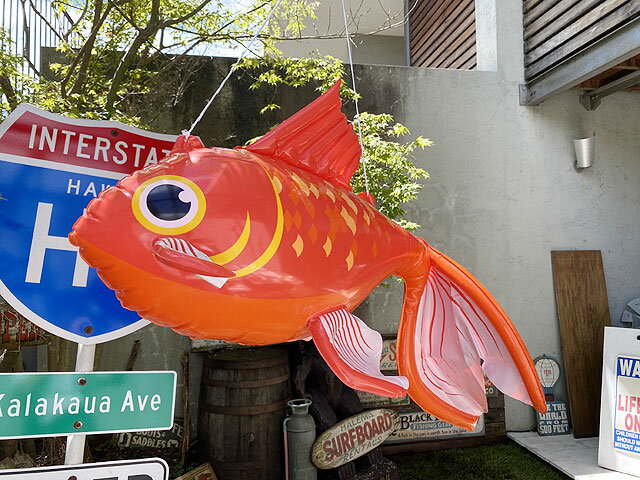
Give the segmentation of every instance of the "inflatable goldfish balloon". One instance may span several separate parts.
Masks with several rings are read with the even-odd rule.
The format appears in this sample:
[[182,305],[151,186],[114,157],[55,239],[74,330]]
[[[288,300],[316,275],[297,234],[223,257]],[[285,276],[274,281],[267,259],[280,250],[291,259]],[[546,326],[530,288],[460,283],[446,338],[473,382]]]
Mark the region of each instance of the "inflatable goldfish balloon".
[[[92,201],[68,237],[109,288],[113,289],[124,307],[139,313],[142,318],[189,336],[257,345],[312,339],[328,364],[342,381],[353,388],[390,397],[409,396],[426,411],[454,425],[472,429],[480,415],[487,410],[483,372],[504,393],[546,411],[542,390],[526,347],[506,315],[487,290],[462,267],[377,211],[370,196],[353,194],[349,184],[362,156],[358,140],[342,111],[338,83],[326,93],[247,148],[205,148],[195,137],[181,136],[169,158],[126,177]],[[382,337],[350,312],[389,274],[404,278],[405,295],[397,342],[398,376],[384,376],[379,369]]]

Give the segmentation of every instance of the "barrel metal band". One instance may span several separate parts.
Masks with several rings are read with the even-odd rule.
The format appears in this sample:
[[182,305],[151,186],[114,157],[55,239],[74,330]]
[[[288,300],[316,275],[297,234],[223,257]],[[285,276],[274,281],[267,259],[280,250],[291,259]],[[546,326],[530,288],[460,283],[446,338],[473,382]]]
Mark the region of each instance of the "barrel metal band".
[[275,402],[270,404],[254,406],[225,406],[205,404],[204,408],[207,412],[228,415],[251,415],[269,413],[283,409],[288,401],[284,400],[279,402]]
[[223,360],[215,358],[204,358],[204,365],[220,369],[239,370],[256,369],[260,369],[288,364],[288,361],[286,357],[281,357],[279,358],[274,358],[261,360],[249,361],[227,360]]
[[214,459],[214,466],[221,469],[226,470],[261,470],[270,469],[276,462],[280,462],[280,457],[270,457],[268,458],[262,459],[255,461],[246,461],[240,462],[226,461],[228,462],[216,461]]
[[289,378],[289,373],[286,373],[277,377],[269,378],[258,380],[247,380],[241,381],[229,380],[207,379],[203,379],[202,381],[205,385],[215,387],[238,388],[250,388],[274,385],[286,382]]

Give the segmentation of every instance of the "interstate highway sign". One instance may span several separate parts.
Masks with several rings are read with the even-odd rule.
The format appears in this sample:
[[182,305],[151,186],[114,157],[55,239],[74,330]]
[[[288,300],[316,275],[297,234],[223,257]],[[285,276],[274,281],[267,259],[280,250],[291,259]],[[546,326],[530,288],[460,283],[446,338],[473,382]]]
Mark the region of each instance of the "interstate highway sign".
[[122,308],[116,297],[78,255],[77,247],[71,245],[66,236],[89,202],[101,191],[136,170],[157,162],[169,153],[177,137],[152,133],[114,122],[73,119],[48,113],[23,103],[0,126],[0,263],[0,295],[16,310],[29,320],[49,332],[78,343],[95,344],[121,337],[147,324],[136,313]]
[[159,458],[148,459],[86,464],[71,466],[58,466],[13,470],[0,470],[0,480],[129,480],[169,480],[169,469],[165,461]]
[[0,440],[45,436],[61,436],[80,433],[115,433],[145,430],[168,430],[173,426],[176,373],[168,371],[154,372],[31,373],[0,374]]

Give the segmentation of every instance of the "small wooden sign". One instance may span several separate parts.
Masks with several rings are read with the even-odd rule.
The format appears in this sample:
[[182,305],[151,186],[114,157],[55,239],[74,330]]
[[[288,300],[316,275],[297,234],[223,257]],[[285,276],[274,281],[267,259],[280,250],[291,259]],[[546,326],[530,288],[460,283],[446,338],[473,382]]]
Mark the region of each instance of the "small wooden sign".
[[183,435],[183,429],[182,422],[175,421],[171,429],[162,431],[142,431],[121,433],[116,435],[117,446],[125,448],[156,449],[172,449],[176,450],[180,448]]
[[181,476],[176,478],[175,480],[218,480],[210,464],[206,463],[187,473]]
[[380,369],[383,372],[393,371],[397,371],[397,341],[395,336],[385,336],[383,342],[383,346],[381,354],[381,358]]
[[474,430],[470,432],[462,428],[454,426],[437,418],[432,415],[422,411],[412,411],[410,412],[400,412],[397,416],[396,427],[392,434],[386,439],[385,444],[394,443],[414,442],[439,438],[448,438],[462,436],[478,436],[484,434],[484,416],[480,417]]
[[410,405],[411,401],[409,396],[407,395],[403,397],[394,398],[390,398],[362,391],[356,391],[357,394],[361,403],[364,408],[372,408],[389,407],[406,406]]
[[329,469],[338,467],[351,461],[369,452],[382,443],[394,430],[396,422],[396,412],[386,409],[376,409],[360,413],[338,423],[321,434],[313,444],[312,453],[312,461],[319,469]]

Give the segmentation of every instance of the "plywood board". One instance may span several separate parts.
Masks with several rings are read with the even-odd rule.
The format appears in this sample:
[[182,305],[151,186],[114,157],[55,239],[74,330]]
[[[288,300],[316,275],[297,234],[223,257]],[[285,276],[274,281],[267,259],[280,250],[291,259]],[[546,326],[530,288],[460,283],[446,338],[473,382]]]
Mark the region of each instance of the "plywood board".
[[604,327],[610,325],[610,318],[601,251],[574,250],[572,251],[552,251],[551,256],[558,317],[563,347],[563,354],[573,431],[576,438],[598,436],[602,359]]

